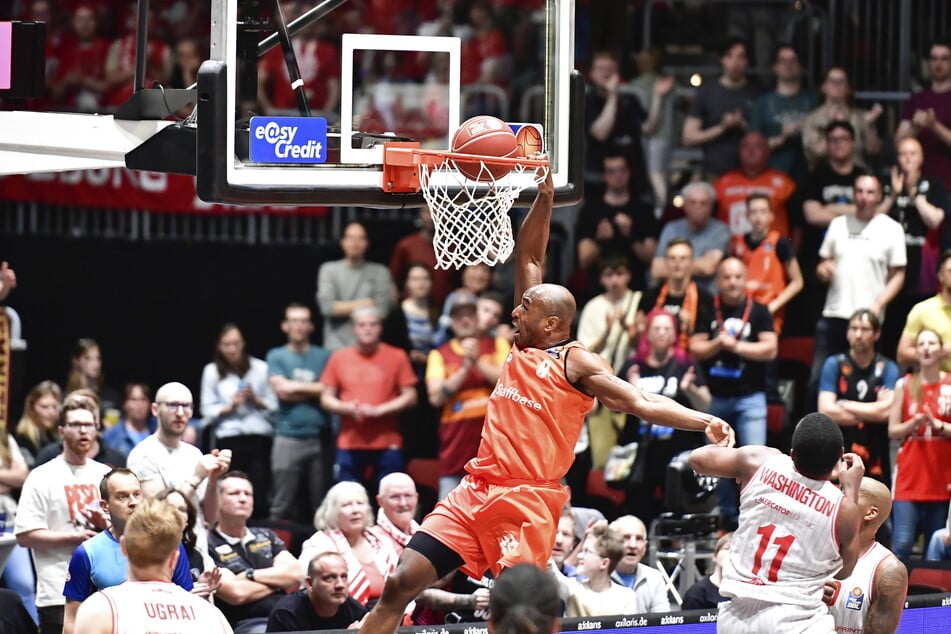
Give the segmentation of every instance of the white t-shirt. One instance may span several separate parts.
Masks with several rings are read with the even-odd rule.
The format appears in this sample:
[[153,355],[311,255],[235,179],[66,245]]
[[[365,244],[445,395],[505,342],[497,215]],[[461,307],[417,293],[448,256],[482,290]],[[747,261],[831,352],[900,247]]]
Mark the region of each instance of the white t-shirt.
[[860,220],[850,213],[833,219],[829,226],[819,251],[820,258],[833,258],[835,265],[835,273],[829,287],[823,312],[823,317],[849,319],[856,310],[868,307],[885,287],[889,268],[906,266],[907,262],[904,230],[900,224],[886,215],[880,214],[867,221]]
[[610,588],[599,592],[591,589],[587,582],[583,582],[575,578],[565,578],[559,573],[554,573],[559,579],[562,599],[566,602],[566,617],[585,617],[621,614],[634,614],[639,613],[635,591],[631,589],[612,582]]
[[218,609],[206,600],[184,590],[175,584],[163,582],[126,582],[104,590],[100,593],[107,599],[112,609],[115,634],[139,634],[146,632],[153,634],[219,634],[227,631],[223,624],[224,618]]
[[[181,491],[189,490],[183,483],[194,476],[195,469],[203,454],[196,446],[180,441],[177,447],[172,448],[162,442],[155,433],[146,438],[131,450],[127,459],[127,467],[134,472],[141,482],[159,481],[161,488],[173,487]],[[205,533],[206,520],[201,503],[207,490],[207,478],[198,485],[190,500],[197,510],[195,531],[200,540]]]
[[[80,510],[92,505],[98,506],[100,481],[112,469],[108,465],[89,459],[81,466],[68,464],[61,454],[49,462],[33,469],[24,483],[17,512],[14,531],[17,535],[39,529],[70,532],[92,527],[86,525]],[[63,590],[74,545],[43,549],[35,548],[31,550],[37,573],[36,605],[40,607],[59,606],[65,603]]]

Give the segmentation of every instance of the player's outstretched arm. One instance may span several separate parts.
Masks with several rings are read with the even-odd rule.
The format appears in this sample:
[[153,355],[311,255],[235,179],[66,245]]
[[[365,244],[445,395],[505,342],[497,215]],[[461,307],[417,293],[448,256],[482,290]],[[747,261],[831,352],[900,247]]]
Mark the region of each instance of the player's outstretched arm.
[[898,627],[901,617],[907,592],[908,574],[905,566],[896,556],[887,556],[878,566],[876,570],[869,609],[864,622],[863,632],[867,634],[894,634]]
[[579,383],[611,410],[627,412],[652,423],[689,431],[703,431],[710,442],[718,445],[731,446],[735,445],[735,436],[731,427],[724,421],[714,416],[687,408],[666,397],[643,392],[630,383],[616,376],[603,358],[589,351],[580,349],[572,351],[568,358],[568,376],[574,383]]
[[550,169],[547,176],[538,186],[536,198],[521,226],[516,240],[515,253],[515,289],[514,294],[515,304],[520,303],[525,290],[542,282],[544,261],[549,239],[550,223],[552,213],[554,190]]
[[700,474],[738,479],[742,485],[750,480],[758,468],[771,456],[780,453],[777,449],[767,447],[759,445],[752,445],[736,448],[708,445],[692,451],[689,460],[690,466]]

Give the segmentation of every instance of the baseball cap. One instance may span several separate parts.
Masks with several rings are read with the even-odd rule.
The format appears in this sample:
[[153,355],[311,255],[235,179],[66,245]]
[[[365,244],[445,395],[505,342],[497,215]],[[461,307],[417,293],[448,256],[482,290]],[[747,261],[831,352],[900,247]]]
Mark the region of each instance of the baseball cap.
[[448,312],[451,316],[458,309],[468,307],[476,308],[477,304],[477,296],[473,293],[465,289],[458,289],[451,293],[447,301],[448,305]]

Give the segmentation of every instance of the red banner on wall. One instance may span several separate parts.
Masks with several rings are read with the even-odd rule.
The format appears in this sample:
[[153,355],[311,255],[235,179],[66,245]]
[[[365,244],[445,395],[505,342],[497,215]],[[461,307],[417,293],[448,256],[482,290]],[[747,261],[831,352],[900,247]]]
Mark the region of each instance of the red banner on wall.
[[0,199],[87,208],[130,209],[184,213],[238,213],[261,212],[284,214],[326,215],[330,208],[323,206],[294,206],[280,205],[266,206],[230,205],[204,202],[197,196],[194,176],[130,170],[123,168],[102,169],[52,173],[45,173],[0,177]]

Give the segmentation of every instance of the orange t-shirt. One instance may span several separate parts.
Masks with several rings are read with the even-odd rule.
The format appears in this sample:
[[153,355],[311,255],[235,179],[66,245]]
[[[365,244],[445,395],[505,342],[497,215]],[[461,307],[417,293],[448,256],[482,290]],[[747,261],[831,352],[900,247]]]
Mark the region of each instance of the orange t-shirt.
[[499,379],[490,397],[478,455],[465,466],[469,473],[490,479],[519,479],[545,481],[555,481],[565,475],[573,462],[575,444],[580,434],[585,416],[593,404],[593,397],[585,394],[569,383],[565,374],[566,355],[574,348],[585,349],[578,341],[544,350],[534,348],[520,349],[514,346],[507,359]]
[[752,229],[746,217],[746,198],[753,193],[764,193],[770,197],[774,214],[774,220],[771,228],[778,231],[783,237],[790,237],[790,228],[786,206],[795,189],[795,182],[780,170],[768,169],[754,178],[747,177],[740,169],[725,172],[714,184],[718,203],[717,217],[728,225],[732,235],[744,235]]
[[[331,355],[320,379],[328,388],[337,390],[337,397],[344,401],[357,401],[372,405],[378,405],[396,398],[404,387],[412,387],[418,382],[406,353],[401,349],[382,343],[372,355],[365,356],[354,347],[340,349]],[[347,450],[376,450],[401,449],[403,445],[399,413],[376,418],[357,420],[345,415],[341,416],[341,426],[337,439],[337,448]]]

